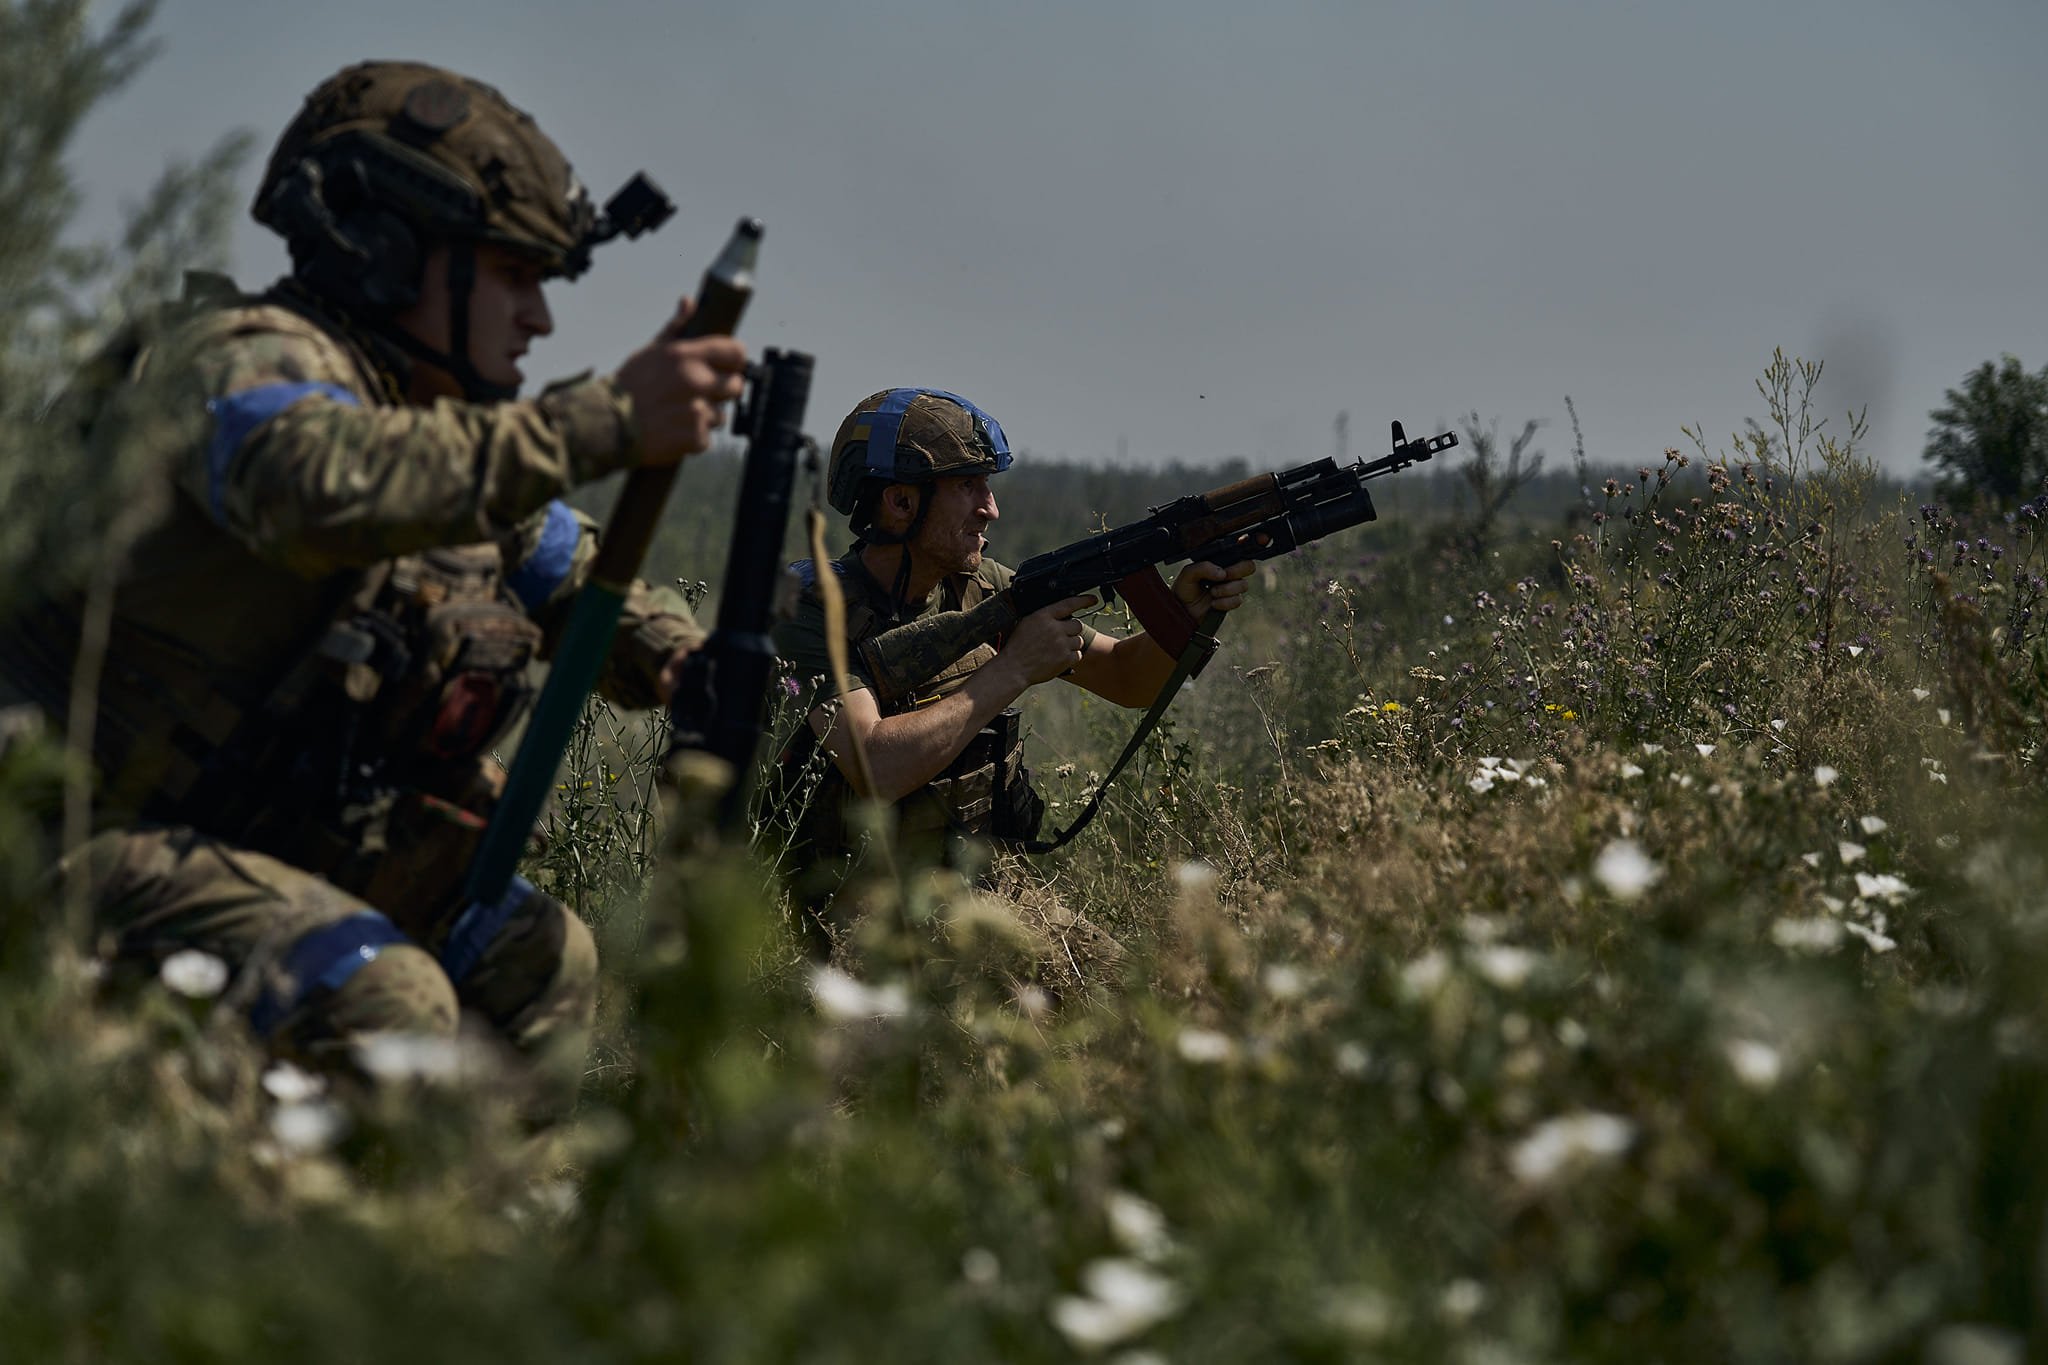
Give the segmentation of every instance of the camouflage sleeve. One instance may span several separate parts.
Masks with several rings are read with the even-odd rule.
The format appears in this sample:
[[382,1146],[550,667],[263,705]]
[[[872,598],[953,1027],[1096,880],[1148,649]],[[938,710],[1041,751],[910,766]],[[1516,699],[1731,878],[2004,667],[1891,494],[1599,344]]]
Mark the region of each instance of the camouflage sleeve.
[[[586,580],[598,548],[599,528],[592,518],[555,499],[500,540],[507,584],[544,632],[543,652],[551,655],[568,620],[571,604]],[[625,599],[613,644],[597,685],[601,694],[623,706],[640,710],[659,704],[658,681],[663,668],[678,649],[700,645],[706,636],[680,592],[635,580]]]
[[608,379],[588,379],[551,389],[536,400],[479,405],[442,399],[430,407],[392,407],[367,398],[353,362],[339,344],[306,326],[304,331],[256,328],[220,338],[192,356],[212,429],[181,467],[180,486],[220,523],[262,555],[310,577],[438,545],[473,543],[499,537],[570,487],[630,462],[637,438],[628,400]]

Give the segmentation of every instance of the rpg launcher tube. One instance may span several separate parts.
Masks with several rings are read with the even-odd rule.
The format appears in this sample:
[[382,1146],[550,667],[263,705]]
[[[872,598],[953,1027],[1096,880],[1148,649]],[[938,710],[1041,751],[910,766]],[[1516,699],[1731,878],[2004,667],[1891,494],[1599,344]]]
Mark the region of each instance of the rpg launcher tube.
[[[593,563],[589,581],[606,586],[623,598],[638,570],[657,527],[679,467],[672,466],[636,469],[628,476]],[[677,335],[678,340],[734,333],[750,297],[764,227],[756,218],[741,219],[716,259],[703,276],[692,315]]]

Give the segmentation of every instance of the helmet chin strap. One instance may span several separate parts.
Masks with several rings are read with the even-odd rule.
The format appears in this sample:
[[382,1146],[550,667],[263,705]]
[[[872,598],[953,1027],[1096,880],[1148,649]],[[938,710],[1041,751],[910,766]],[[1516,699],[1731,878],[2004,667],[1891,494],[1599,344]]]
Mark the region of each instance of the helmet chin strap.
[[479,403],[509,401],[517,397],[518,385],[501,384],[486,379],[478,372],[469,355],[470,305],[476,278],[476,254],[473,242],[458,239],[450,242],[447,287],[449,311],[450,349],[446,352],[434,350],[402,328],[393,326],[380,329],[412,356],[440,368],[456,380],[467,400]]
[[906,605],[905,599],[912,571],[912,542],[925,521],[931,502],[929,486],[921,484],[912,484],[917,492],[917,507],[910,522],[900,534],[886,533],[872,523],[862,534],[862,538],[881,545],[901,545],[903,552],[890,592],[891,602]]

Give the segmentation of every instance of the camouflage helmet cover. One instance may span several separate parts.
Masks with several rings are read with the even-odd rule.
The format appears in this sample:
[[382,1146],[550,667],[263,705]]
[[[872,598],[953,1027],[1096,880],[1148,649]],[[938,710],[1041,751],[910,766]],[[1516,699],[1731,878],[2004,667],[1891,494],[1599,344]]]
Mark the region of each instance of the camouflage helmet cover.
[[276,214],[274,190],[309,158],[337,144],[371,152],[368,193],[425,236],[492,241],[537,255],[551,272],[576,275],[587,263],[587,239],[597,214],[562,152],[533,121],[492,86],[429,64],[374,60],[346,68],[317,87],[281,137],[268,163],[253,210],[257,220],[289,236],[294,229]]
[[926,483],[940,477],[1002,472],[1013,462],[1007,439],[996,420],[961,396],[936,389],[896,388],[869,395],[845,418],[834,437],[828,472],[828,492],[831,505],[842,514],[853,515],[860,502],[863,484],[870,480],[886,483]]

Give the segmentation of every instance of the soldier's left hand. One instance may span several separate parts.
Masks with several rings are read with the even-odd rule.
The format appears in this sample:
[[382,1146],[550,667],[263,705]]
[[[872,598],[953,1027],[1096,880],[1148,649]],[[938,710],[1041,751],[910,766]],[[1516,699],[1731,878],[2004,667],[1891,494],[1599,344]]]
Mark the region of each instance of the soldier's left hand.
[[1190,608],[1230,611],[1243,604],[1249,589],[1248,580],[1256,565],[1247,559],[1226,568],[1207,561],[1190,563],[1177,574],[1173,587],[1176,596]]
[[684,645],[676,650],[662,666],[656,682],[656,691],[661,704],[666,705],[671,701],[682,677],[685,664],[692,651],[692,646]]

